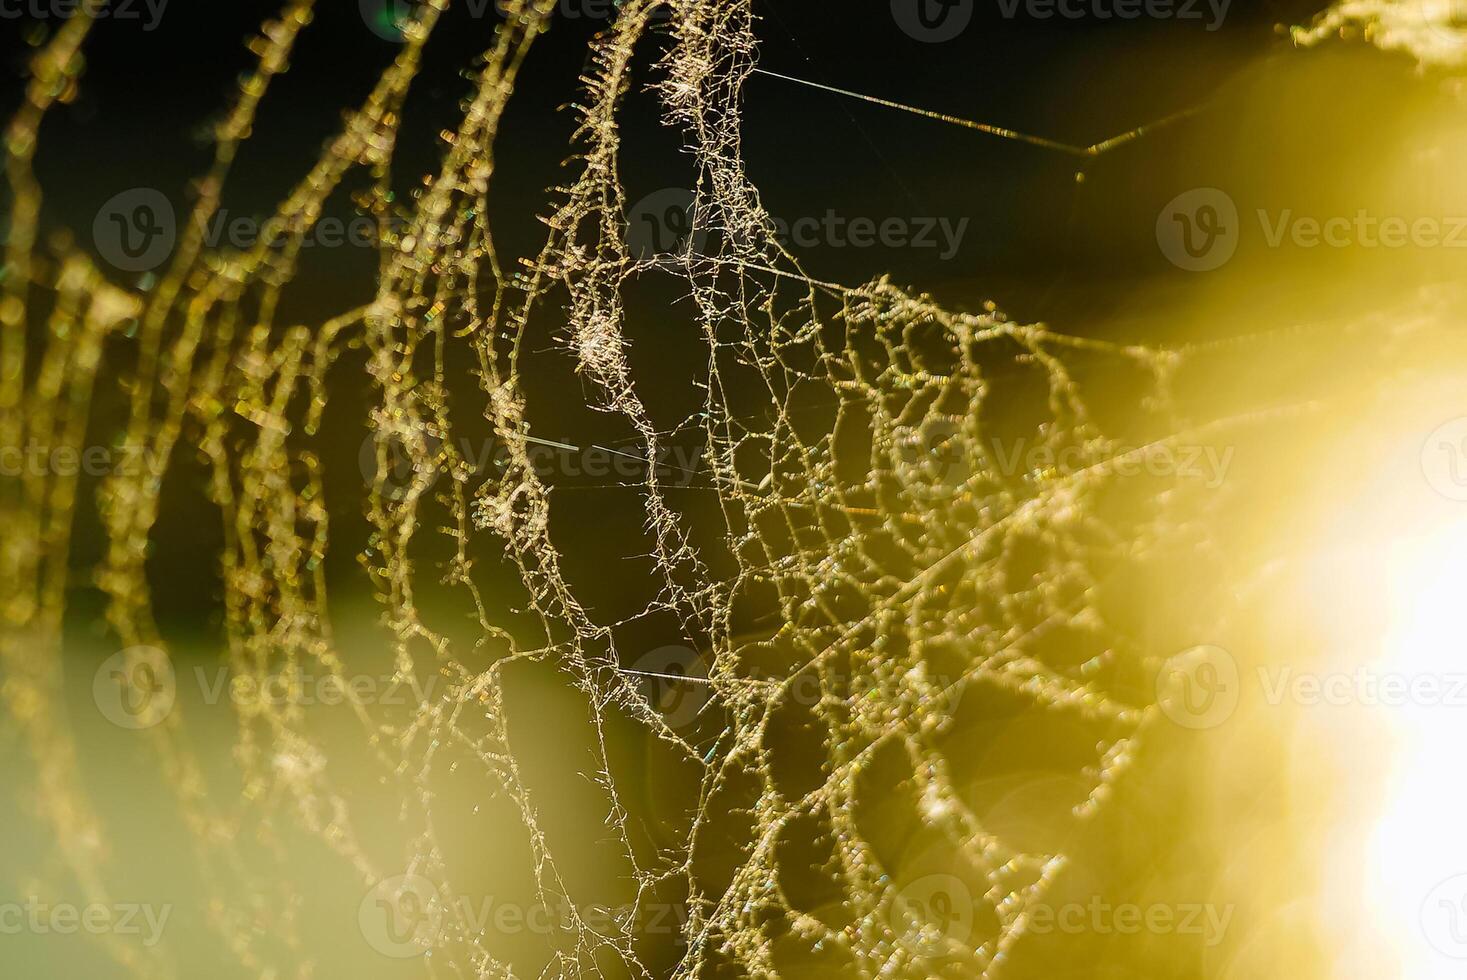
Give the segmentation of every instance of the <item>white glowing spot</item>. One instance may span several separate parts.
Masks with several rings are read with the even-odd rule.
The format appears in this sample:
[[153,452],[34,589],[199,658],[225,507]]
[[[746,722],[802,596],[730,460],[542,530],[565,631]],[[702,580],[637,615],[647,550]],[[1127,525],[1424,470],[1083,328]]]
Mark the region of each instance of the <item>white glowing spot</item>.
[[1434,677],[1444,697],[1413,700],[1392,712],[1398,751],[1386,809],[1370,841],[1369,869],[1376,919],[1399,948],[1400,975],[1417,980],[1461,978],[1467,969],[1467,902],[1467,835],[1462,832],[1467,808],[1467,785],[1461,778],[1462,747],[1467,744],[1467,711],[1452,702],[1453,677],[1464,676],[1464,598],[1467,594],[1467,520],[1427,536],[1399,543],[1389,560],[1390,621],[1380,669],[1409,677]]
[[935,792],[929,791],[924,797],[922,809],[928,818],[935,821],[945,817],[951,810],[950,802]]

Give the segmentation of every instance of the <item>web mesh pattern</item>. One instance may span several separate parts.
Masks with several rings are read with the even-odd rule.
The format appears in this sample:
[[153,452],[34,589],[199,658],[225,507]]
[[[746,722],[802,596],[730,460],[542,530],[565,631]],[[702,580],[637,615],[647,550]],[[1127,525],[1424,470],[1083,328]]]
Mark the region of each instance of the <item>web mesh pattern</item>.
[[[1107,601],[1107,583],[1146,542],[1185,534],[1186,497],[1160,480],[1136,507],[1111,496],[1128,449],[1087,411],[1083,377],[1126,378],[1154,442],[1183,437],[1168,391],[1182,354],[1066,337],[1001,315],[957,313],[884,280],[852,286],[811,280],[780,244],[741,159],[741,90],[757,59],[749,0],[629,0],[593,49],[574,161],[548,212],[545,248],[527,260],[496,253],[488,204],[496,137],[523,62],[552,5],[512,0],[435,175],[403,214],[388,187],[400,110],[446,0],[415,7],[400,55],[277,211],[285,240],[226,254],[204,241],[236,152],[311,15],[311,0],[293,0],[252,44],[259,63],[217,131],[217,151],[168,271],[147,291],[115,286],[78,251],[37,247],[40,192],[31,168],[40,118],[77,85],[89,18],[75,17],[36,55],[28,98],[6,134],[14,210],[4,285],[0,424],[6,444],[83,445],[93,387],[109,376],[108,345],[123,345],[121,436],[166,467],[108,476],[97,503],[108,546],[97,575],[111,628],[142,674],[166,643],[155,623],[147,564],[164,475],[199,459],[227,539],[220,561],[230,674],[268,684],[354,669],[327,612],[328,474],[317,441],[341,353],[362,350],[374,394],[372,472],[364,499],[373,534],[361,563],[379,602],[406,708],[353,703],[363,740],[398,796],[401,854],[368,845],[303,707],[240,707],[235,755],[245,781],[236,800],[211,792],[178,711],[147,733],[194,835],[194,853],[216,896],[209,912],[223,944],[249,970],[306,976],[314,952],[298,927],[299,899],[235,843],[246,836],[286,863],[285,823],[314,833],[369,889],[405,870],[436,885],[431,970],[464,978],[514,975],[484,930],[457,912],[463,872],[441,840],[434,782],[447,757],[478,768],[519,815],[540,899],[570,901],[543,968],[548,975],[792,975],[815,968],[862,976],[998,975],[1033,903],[1065,867],[1061,834],[1015,839],[988,826],[963,721],[1027,713],[1062,718],[1073,736],[1053,766],[1071,775],[1057,824],[1084,822],[1104,806],[1152,712],[1154,655]],[[522,358],[547,340],[573,351],[591,406],[629,425],[646,471],[638,489],[659,588],[642,618],[667,618],[703,657],[684,669],[699,709],[673,723],[657,693],[659,676],[580,600],[565,569],[554,494],[533,464],[535,404],[522,383]],[[74,746],[56,706],[76,482],[53,473],[5,485],[3,698],[34,759],[38,806],[61,847],[59,868],[99,899],[106,895],[107,836],[80,786]],[[543,807],[509,731],[506,674],[526,662],[551,666],[585,699],[606,834],[629,883],[628,915],[593,917],[544,826]],[[664,21],[670,41],[656,91],[697,165],[693,231],[677,254],[641,255],[629,244],[619,114],[636,54]],[[275,310],[298,269],[302,241],[350,171],[375,178],[361,206],[381,221],[380,282],[372,303],[317,324],[282,323]],[[623,294],[647,277],[674,277],[692,300],[691,324],[705,345],[701,410],[669,431],[643,401]],[[648,846],[609,731],[636,724],[695,776],[698,803],[669,846]],[[659,464],[669,440],[692,438],[705,450],[698,488],[715,498],[722,532],[716,548],[697,542]],[[675,958],[656,966],[642,947],[642,910],[669,893],[685,906]],[[437,588],[468,597],[480,638],[467,646],[435,628],[420,599]],[[476,471],[454,434],[487,429],[505,450],[494,473]],[[475,405],[450,399],[450,350],[470,352],[480,390]],[[170,976],[168,953],[113,944],[118,959],[143,976]],[[513,564],[520,594],[487,593],[474,572],[502,554]],[[1072,465],[1016,470],[1005,458],[1016,438]]]

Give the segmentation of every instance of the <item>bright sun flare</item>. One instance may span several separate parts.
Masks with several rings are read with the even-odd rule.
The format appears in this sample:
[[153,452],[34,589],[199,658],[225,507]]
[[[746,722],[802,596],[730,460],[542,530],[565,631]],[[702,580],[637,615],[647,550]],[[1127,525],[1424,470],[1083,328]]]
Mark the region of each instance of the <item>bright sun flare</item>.
[[[1467,786],[1460,778],[1460,763],[1467,740],[1467,717],[1442,698],[1416,698],[1391,713],[1398,750],[1385,810],[1373,833],[1369,855],[1378,922],[1398,944],[1401,976],[1419,980],[1461,978],[1467,953],[1467,835],[1463,834],[1463,817],[1467,810]],[[1463,595],[1467,592],[1467,520],[1426,536],[1398,541],[1389,562],[1390,620],[1380,663],[1381,676],[1435,679],[1438,689],[1450,694],[1450,678],[1461,676]]]

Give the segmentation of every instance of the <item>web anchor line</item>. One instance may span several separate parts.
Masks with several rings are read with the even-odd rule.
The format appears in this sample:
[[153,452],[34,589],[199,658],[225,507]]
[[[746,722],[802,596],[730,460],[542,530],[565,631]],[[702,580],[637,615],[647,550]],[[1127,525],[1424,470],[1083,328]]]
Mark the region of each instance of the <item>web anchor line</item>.
[[753,68],[755,73],[905,112],[1005,139],[1020,142],[1083,159],[1094,159],[1118,147],[1133,141],[1155,130],[1190,117],[1201,111],[1201,105],[1188,108],[1089,146],[1081,146],[1017,131],[846,89],[836,87],[760,68]]

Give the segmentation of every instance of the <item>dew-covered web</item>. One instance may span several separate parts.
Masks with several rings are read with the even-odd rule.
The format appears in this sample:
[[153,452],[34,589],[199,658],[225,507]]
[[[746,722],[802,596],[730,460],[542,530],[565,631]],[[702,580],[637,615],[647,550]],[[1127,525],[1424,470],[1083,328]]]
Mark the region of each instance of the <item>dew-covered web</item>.
[[[325,954],[300,932],[300,900],[258,853],[288,864],[284,827],[305,828],[365,890],[404,876],[431,881],[436,892],[428,963],[436,975],[489,978],[517,971],[462,909],[468,874],[441,842],[440,759],[479,768],[521,824],[535,891],[570,910],[546,940],[545,974],[610,975],[999,975],[1026,912],[1066,867],[1066,854],[988,827],[966,748],[973,716],[1059,716],[1080,735],[1056,763],[1077,787],[1061,822],[1083,823],[1104,807],[1155,710],[1153,649],[1108,609],[1106,584],[1154,541],[1186,540],[1187,497],[1153,485],[1136,497],[1115,493],[1129,451],[1087,408],[1087,378],[1123,385],[1144,418],[1125,446],[1184,438],[1168,380],[1188,354],[1058,335],[997,312],[948,310],[883,278],[862,285],[813,281],[779,243],[740,154],[742,88],[755,70],[758,46],[750,0],[629,0],[593,46],[573,157],[545,208],[544,250],[528,257],[500,254],[490,233],[495,143],[521,65],[551,16],[551,3],[513,0],[474,79],[440,166],[413,201],[389,189],[400,111],[448,0],[429,0],[404,25],[405,44],[370,94],[277,209],[284,239],[226,252],[205,242],[232,164],[298,37],[310,27],[312,0],[293,0],[253,43],[255,68],[217,128],[214,156],[167,270],[148,289],[105,276],[80,249],[36,241],[42,189],[31,169],[40,119],[79,86],[90,17],[79,15],[36,52],[24,105],[6,132],[13,205],[5,262],[0,443],[82,447],[96,385],[115,385],[126,397],[113,437],[165,465],[108,475],[95,502],[107,540],[96,578],[118,646],[139,675],[169,644],[160,633],[146,564],[159,521],[160,486],[183,466],[206,480],[224,551],[217,556],[231,675],[291,681],[307,674],[351,674],[354,651],[336,637],[327,604],[328,482],[319,432],[347,350],[369,375],[374,476],[360,493],[372,528],[360,571],[376,595],[406,709],[356,702],[360,744],[397,798],[396,852],[365,842],[306,708],[237,705],[235,758],[244,784],[222,797],[192,749],[179,709],[146,733],[192,834],[192,858],[212,885],[208,911],[219,944],[259,975],[303,975]],[[80,786],[75,744],[59,711],[76,477],[27,473],[2,494],[5,708],[33,758],[37,807],[58,843],[53,875],[105,900],[110,856],[102,820]],[[656,598],[632,617],[607,621],[581,600],[565,567],[575,530],[556,526],[560,499],[530,457],[546,439],[521,368],[537,349],[570,350],[590,408],[614,417],[635,437],[620,448],[647,463],[636,481]],[[544,664],[580,693],[594,750],[598,815],[627,885],[617,916],[578,891],[508,725],[507,675],[524,663]],[[630,89],[634,54],[662,38],[655,92],[696,166],[693,234],[678,254],[644,255],[629,243],[619,108]],[[360,206],[381,221],[380,272],[374,301],[321,323],[287,322],[276,314],[327,200],[353,172],[371,179]],[[678,378],[702,403],[686,420],[656,418],[633,366],[639,328],[626,314],[626,292],[658,276],[688,297],[677,315],[703,346],[700,363]],[[614,732],[633,724],[697,788],[672,844],[648,845]],[[659,663],[621,640],[630,621],[670,622],[696,662]],[[424,611],[424,596],[447,590],[475,611],[477,638],[465,643]],[[645,911],[676,902],[676,955],[655,962],[644,948]],[[674,439],[701,448],[695,487],[670,486],[666,449]],[[172,972],[166,944],[152,951],[109,942],[117,958],[142,976]],[[716,501],[717,541],[691,531],[685,497]],[[485,471],[463,455],[458,432],[494,438],[498,466]],[[1017,439],[1066,466],[1017,471],[1004,455]],[[454,351],[472,357],[475,400],[449,396]],[[485,588],[475,573],[507,556],[518,592]],[[667,675],[698,705],[672,723],[665,706]]]

